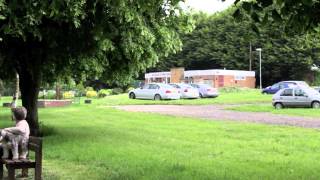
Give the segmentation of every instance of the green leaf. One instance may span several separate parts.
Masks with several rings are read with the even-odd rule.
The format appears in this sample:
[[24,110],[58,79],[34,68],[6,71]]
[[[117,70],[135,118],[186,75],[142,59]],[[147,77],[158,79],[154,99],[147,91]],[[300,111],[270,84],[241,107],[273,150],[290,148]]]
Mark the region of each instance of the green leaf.
[[252,3],[248,2],[243,2],[242,7],[246,12],[250,12],[252,7]]
[[260,31],[258,27],[254,24],[253,25],[252,23],[251,28],[255,33],[260,34]]
[[260,22],[260,18],[258,14],[255,12],[254,11],[251,15],[251,18],[256,22]]
[[302,3],[307,6],[311,7],[314,3],[313,4],[313,0],[302,0]]
[[272,13],[272,17],[274,20],[279,22],[282,21],[282,18],[279,13],[275,10],[273,10]]
[[256,3],[256,4],[253,5],[253,9],[256,11],[261,11],[262,13],[263,9],[263,8]]
[[237,20],[239,21],[242,17],[242,15],[240,9],[236,9],[236,10],[233,14],[232,16]]
[[273,4],[273,0],[259,0],[259,1],[263,7],[267,7]]
[[261,21],[262,25],[266,25],[269,21],[269,14],[268,16],[267,12],[263,18],[262,23]]

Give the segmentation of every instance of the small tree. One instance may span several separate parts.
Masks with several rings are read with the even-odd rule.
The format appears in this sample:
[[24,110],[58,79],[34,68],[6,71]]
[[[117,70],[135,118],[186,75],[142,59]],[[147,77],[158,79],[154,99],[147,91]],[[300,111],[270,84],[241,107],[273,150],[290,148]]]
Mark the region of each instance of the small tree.
[[27,120],[34,135],[39,129],[38,119],[37,100],[40,84],[44,82],[53,82],[61,76],[71,76],[75,79],[80,79],[84,76],[104,76],[109,79],[123,79],[134,75],[157,62],[159,58],[180,50],[182,44],[179,38],[179,32],[192,30],[192,23],[189,19],[178,7],[179,0],[117,0],[113,1],[107,0],[59,0],[45,1],[41,0],[11,1],[0,0],[0,77],[8,79],[14,79],[13,69],[19,74],[22,104],[28,111]]

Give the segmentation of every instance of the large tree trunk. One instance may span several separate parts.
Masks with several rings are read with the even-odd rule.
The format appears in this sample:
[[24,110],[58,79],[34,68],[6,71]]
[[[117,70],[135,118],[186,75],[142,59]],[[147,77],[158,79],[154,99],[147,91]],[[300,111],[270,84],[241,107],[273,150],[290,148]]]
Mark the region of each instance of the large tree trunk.
[[35,135],[35,136],[39,135],[38,111],[37,105],[38,95],[40,87],[40,73],[36,71],[31,72],[29,68],[29,70],[24,69],[19,72],[20,78],[20,84],[21,94],[22,104],[27,110],[27,117],[26,119],[30,127],[31,133],[31,135]]
[[14,108],[18,107],[17,106],[17,103],[19,98],[19,94],[20,90],[19,85],[20,81],[19,79],[19,75],[16,71],[16,81],[15,90],[15,94],[14,94],[11,107]]

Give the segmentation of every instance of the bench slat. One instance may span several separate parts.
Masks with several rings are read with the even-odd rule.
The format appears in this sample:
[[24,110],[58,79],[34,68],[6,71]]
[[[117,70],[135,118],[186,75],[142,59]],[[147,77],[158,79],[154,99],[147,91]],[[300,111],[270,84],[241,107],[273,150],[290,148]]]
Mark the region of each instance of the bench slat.
[[29,139],[29,143],[31,143],[38,144],[38,145],[42,144],[42,138],[30,136]]
[[29,160],[25,159],[27,160],[21,160],[23,159],[17,160],[4,159],[3,161],[2,159],[2,163],[7,164],[24,164],[33,163],[33,161]]
[[28,145],[28,149],[32,151],[36,151],[40,149],[40,146],[36,144],[32,143],[29,143]]
[[5,165],[9,168],[20,169],[31,168],[35,168],[36,164],[35,162],[31,162],[29,163],[23,163],[11,164],[7,164]]

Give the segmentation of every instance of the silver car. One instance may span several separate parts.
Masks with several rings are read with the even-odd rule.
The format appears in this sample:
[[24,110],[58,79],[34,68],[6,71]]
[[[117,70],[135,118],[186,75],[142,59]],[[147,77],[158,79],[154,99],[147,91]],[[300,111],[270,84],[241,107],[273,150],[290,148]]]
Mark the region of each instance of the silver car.
[[214,88],[207,84],[190,84],[192,87],[197,88],[199,92],[199,96],[202,98],[207,97],[215,97],[219,96],[219,94],[217,88]]
[[130,91],[129,94],[129,98],[132,99],[150,99],[154,100],[171,99],[180,99],[180,94],[177,89],[167,84],[157,83],[150,83],[152,84],[147,84],[141,88],[138,88]]
[[198,89],[195,88],[188,84],[180,83],[171,83],[173,84],[169,84],[180,91],[181,97],[182,98],[199,98],[199,93]]
[[294,86],[296,87],[285,88],[280,90],[273,96],[272,101],[273,106],[277,109],[280,109],[284,107],[305,107],[320,108],[320,93],[317,91],[311,88],[303,86]]

